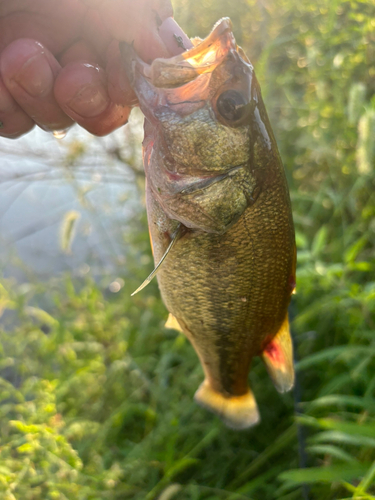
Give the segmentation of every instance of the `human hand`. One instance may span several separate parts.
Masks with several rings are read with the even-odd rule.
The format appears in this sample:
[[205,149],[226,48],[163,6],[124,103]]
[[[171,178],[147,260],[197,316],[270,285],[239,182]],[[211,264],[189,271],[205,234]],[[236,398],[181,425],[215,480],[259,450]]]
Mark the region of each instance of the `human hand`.
[[31,130],[35,124],[48,131],[66,129],[76,122],[95,135],[105,135],[126,123],[132,106],[136,104],[136,99],[121,64],[118,41],[133,42],[136,52],[146,61],[159,57],[168,57],[184,51],[175,40],[175,35],[181,36],[187,49],[190,45],[190,41],[172,18],[172,8],[169,0],[20,0],[16,1],[0,0],[0,136],[16,138]]

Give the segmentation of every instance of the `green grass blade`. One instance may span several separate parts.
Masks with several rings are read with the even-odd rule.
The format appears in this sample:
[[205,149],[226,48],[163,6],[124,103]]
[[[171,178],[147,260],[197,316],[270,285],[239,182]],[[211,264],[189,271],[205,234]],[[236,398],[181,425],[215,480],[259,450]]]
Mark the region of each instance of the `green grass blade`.
[[297,484],[323,482],[330,482],[348,480],[350,480],[364,475],[370,464],[344,464],[342,465],[338,465],[323,467],[317,467],[302,469],[293,469],[282,473],[278,476],[282,480]]

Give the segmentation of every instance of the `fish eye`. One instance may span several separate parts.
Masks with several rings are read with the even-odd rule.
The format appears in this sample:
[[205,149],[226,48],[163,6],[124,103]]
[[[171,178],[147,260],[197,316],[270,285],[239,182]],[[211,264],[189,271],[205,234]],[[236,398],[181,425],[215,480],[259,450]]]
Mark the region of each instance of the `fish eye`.
[[247,112],[248,108],[248,103],[244,97],[241,93],[235,90],[226,90],[219,96],[216,103],[217,109],[221,116],[226,120],[230,122],[236,122],[244,117]]

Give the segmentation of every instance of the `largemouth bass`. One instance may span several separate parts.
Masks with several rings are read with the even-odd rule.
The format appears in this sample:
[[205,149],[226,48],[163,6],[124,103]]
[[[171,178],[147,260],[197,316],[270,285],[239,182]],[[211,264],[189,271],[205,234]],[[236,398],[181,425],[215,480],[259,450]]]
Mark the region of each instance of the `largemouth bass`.
[[248,383],[248,374],[253,356],[262,356],[278,392],[290,390],[294,382],[293,359],[287,309],[295,284],[295,241],[289,194],[282,164],[252,65],[234,39],[230,19],[220,20],[206,40],[193,40],[194,48],[169,59],[156,59],[150,66],[138,58],[130,45],[122,47],[124,62],[145,117],[145,136],[143,145],[148,221],[159,286],[163,300],[170,314],[167,325],[180,329],[190,340],[202,364],[205,379],[194,396],[198,403],[219,415],[229,427],[240,429],[258,423],[259,415],[255,399]]

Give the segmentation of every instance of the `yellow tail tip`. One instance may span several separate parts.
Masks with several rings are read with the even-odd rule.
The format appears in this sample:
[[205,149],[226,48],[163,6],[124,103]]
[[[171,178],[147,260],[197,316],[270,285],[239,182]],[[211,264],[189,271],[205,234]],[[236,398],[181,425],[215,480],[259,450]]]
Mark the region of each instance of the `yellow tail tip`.
[[260,418],[256,402],[253,393],[249,390],[246,394],[239,396],[232,396],[228,397],[214,390],[206,379],[198,389],[194,397],[195,401],[201,406],[218,415],[228,427],[236,430],[240,430],[248,428],[258,423]]

